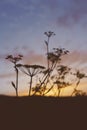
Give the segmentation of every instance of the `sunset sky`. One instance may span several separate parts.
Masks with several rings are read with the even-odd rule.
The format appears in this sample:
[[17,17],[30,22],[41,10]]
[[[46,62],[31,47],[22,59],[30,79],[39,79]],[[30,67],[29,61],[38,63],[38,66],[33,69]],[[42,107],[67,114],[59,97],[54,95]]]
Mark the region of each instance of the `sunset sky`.
[[[49,31],[50,30],[54,32],[55,32],[56,36],[55,36],[51,39],[50,46],[50,50],[54,47],[63,47],[69,50],[70,52],[69,57],[64,59],[64,63],[76,69],[78,69],[78,68],[83,72],[87,73],[87,0],[0,0],[0,94],[4,94],[11,95],[15,94],[14,88],[11,87],[10,81],[14,80],[14,71],[13,67],[11,63],[5,60],[5,57],[9,54],[15,54],[19,53],[24,55],[24,57],[22,63],[26,64],[45,64],[46,52],[46,48],[44,42],[45,39],[46,41],[46,37],[44,34],[45,31]],[[28,78],[23,75],[25,74],[20,73],[20,82],[19,93],[27,93],[28,85]],[[82,85],[83,89],[87,92],[87,83],[85,79]],[[68,94],[69,90],[68,90],[64,93]]]

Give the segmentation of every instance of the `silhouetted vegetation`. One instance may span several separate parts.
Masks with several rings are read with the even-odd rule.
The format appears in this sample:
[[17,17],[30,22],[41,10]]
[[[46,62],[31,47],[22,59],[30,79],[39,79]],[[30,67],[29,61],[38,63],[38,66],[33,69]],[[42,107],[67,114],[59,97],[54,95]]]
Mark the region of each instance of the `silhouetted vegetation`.
[[21,69],[21,71],[30,77],[30,81],[29,92],[29,96],[31,95],[32,85],[34,75],[35,76],[40,73],[41,73],[41,70],[44,69],[45,69],[45,67],[38,65],[25,65],[19,64],[15,67],[19,67],[17,68]]
[[87,94],[81,90],[77,90],[78,87],[80,83],[80,80],[84,79],[82,78],[87,78],[87,75],[86,77],[85,73],[81,73],[78,69],[76,73],[73,74],[76,76],[77,80],[76,85],[71,95],[72,97],[73,94],[77,96],[85,96]]
[[50,31],[46,32],[43,33],[47,36],[47,40],[45,40],[46,48],[47,46],[47,65],[49,71],[49,55],[48,57],[49,53],[49,42],[51,41],[49,41],[51,37],[55,35],[55,33]]
[[[28,94],[29,96],[34,95],[38,95],[36,94],[43,96],[47,95],[50,92],[54,89],[57,91],[57,96],[59,97],[61,93],[61,90],[72,85],[74,83],[71,81],[66,79],[72,75],[77,79],[76,84],[71,95],[72,96],[84,96],[87,94],[81,90],[79,90],[77,89],[80,83],[80,80],[87,77],[85,74],[86,73],[81,73],[80,70],[79,70],[74,73],[71,72],[73,69],[68,66],[64,65],[61,64],[62,57],[69,54],[69,51],[64,48],[56,48],[50,49],[53,51],[50,51],[49,45],[50,43],[50,38],[53,36],[55,36],[55,33],[50,31],[43,33],[47,36],[47,40],[45,40],[45,44],[47,48],[47,66],[35,65],[36,64],[31,65],[25,64],[26,65],[20,64],[17,63],[21,60],[22,60],[23,55],[19,55],[15,57],[11,55],[9,55],[5,58],[7,59],[14,64],[14,66],[16,74],[16,83],[12,82],[14,81],[11,82],[13,87],[14,87],[16,92],[16,96],[18,96],[18,77],[19,69],[25,74],[28,76],[29,76],[29,90]],[[33,85],[36,76],[37,77],[38,77],[36,84]],[[55,94],[54,95],[55,97]]]
[[16,83],[15,83],[12,81],[11,83],[14,88],[16,92],[16,96],[18,96],[18,74],[19,72],[17,67],[17,63],[21,60],[22,60],[23,55],[22,57],[22,55],[15,56],[9,55],[5,58],[14,64],[14,66],[16,74]]
[[68,66],[61,65],[59,66],[57,66],[57,73],[58,73],[56,77],[56,81],[53,83],[57,85],[58,91],[58,96],[60,96],[61,89],[66,87],[70,85],[71,85],[68,81],[67,83],[65,79],[67,75],[70,71],[70,68],[66,67]]

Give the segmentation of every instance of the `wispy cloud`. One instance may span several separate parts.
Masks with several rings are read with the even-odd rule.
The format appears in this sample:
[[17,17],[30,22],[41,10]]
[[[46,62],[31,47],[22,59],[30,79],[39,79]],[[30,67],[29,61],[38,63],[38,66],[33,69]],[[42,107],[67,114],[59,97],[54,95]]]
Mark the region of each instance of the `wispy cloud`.
[[84,24],[85,20],[87,20],[86,18],[87,14],[87,9],[86,4],[87,6],[87,1],[85,0],[81,1],[83,0],[71,0],[67,2],[70,2],[68,4],[70,5],[68,7],[65,5],[62,7],[62,4],[61,7],[63,8],[64,12],[63,11],[62,15],[57,18],[57,24],[61,26],[67,26],[65,27],[70,26],[71,26],[75,24],[79,23],[83,21]]
[[[80,68],[85,69],[86,68],[87,69],[87,52],[85,51],[75,51],[77,50],[74,51],[67,55],[63,57],[62,62],[65,64],[69,64],[70,66],[74,66],[76,69]],[[87,70],[86,70],[86,71],[87,71]]]
[[40,64],[44,65],[46,62],[45,56],[44,56],[41,54],[39,54],[33,51],[31,51],[27,52],[24,56],[23,61],[25,64]]
[[2,79],[5,78],[10,78],[14,76],[16,74],[12,73],[6,73],[4,74],[0,74],[0,78]]

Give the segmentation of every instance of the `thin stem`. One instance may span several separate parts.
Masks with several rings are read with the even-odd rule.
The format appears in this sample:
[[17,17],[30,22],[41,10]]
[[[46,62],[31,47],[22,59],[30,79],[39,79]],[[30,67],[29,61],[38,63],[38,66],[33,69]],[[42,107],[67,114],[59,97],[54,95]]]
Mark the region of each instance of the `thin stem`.
[[48,90],[46,93],[43,94],[45,95],[51,91],[54,86],[53,84]]
[[16,96],[18,96],[18,69],[16,68],[15,67],[16,71]]
[[78,82],[77,82],[75,87],[71,95],[72,97],[73,95],[75,92],[75,91],[77,88],[80,82],[80,78]]
[[[47,78],[48,78],[49,74],[46,75],[46,76],[41,83],[40,82],[39,88],[43,85]],[[36,91],[35,91],[33,95],[37,94],[36,93]]]
[[18,97],[18,93],[17,88],[15,88],[16,92],[16,96]]
[[31,95],[31,91],[32,85],[32,79],[33,77],[31,75],[30,84],[29,93],[29,97]]
[[49,53],[49,38],[48,36],[48,40],[47,49],[47,65],[49,71],[49,61],[48,57]]
[[58,98],[60,95],[60,88],[58,86]]

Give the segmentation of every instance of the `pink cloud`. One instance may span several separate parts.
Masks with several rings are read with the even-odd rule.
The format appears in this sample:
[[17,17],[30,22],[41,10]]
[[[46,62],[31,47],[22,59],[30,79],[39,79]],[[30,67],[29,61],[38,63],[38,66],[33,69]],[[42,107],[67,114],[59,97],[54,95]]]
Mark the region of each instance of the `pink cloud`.
[[23,62],[26,64],[38,64],[36,63],[40,64],[39,63],[44,65],[46,62],[45,56],[41,54],[39,54],[33,51],[30,51],[26,53],[23,59]]
[[[81,67],[83,67],[85,63],[86,66],[87,60],[87,52],[85,51],[80,51],[76,50],[69,53],[69,54],[63,57],[62,58],[62,63],[65,64],[72,66],[76,66],[74,67],[78,68],[78,66]],[[43,55],[36,53],[33,51],[29,51],[29,53],[28,51],[26,55],[25,55],[23,60],[25,64],[39,64],[46,65],[46,61],[47,63],[46,59],[47,58]]]
[[72,52],[67,55],[63,57],[62,62],[62,63],[71,65],[72,66],[76,64],[76,67],[80,66],[78,67],[84,66],[84,63],[86,66],[87,60],[87,52],[85,51],[74,51]]
[[[13,53],[10,53],[0,54],[0,61],[4,60],[6,62],[8,61],[4,59],[8,56],[6,55],[10,55],[17,56],[19,54],[23,55],[23,57],[22,61],[26,64],[45,64],[46,62],[46,55],[42,54],[44,55],[38,53],[34,51],[32,51],[28,48],[30,47],[24,46],[20,47],[22,48],[17,47],[19,48],[16,47],[16,48],[13,49]],[[17,48],[17,51],[16,49]]]
[[9,78],[14,76],[14,73],[7,73],[3,74],[0,74],[0,78]]

